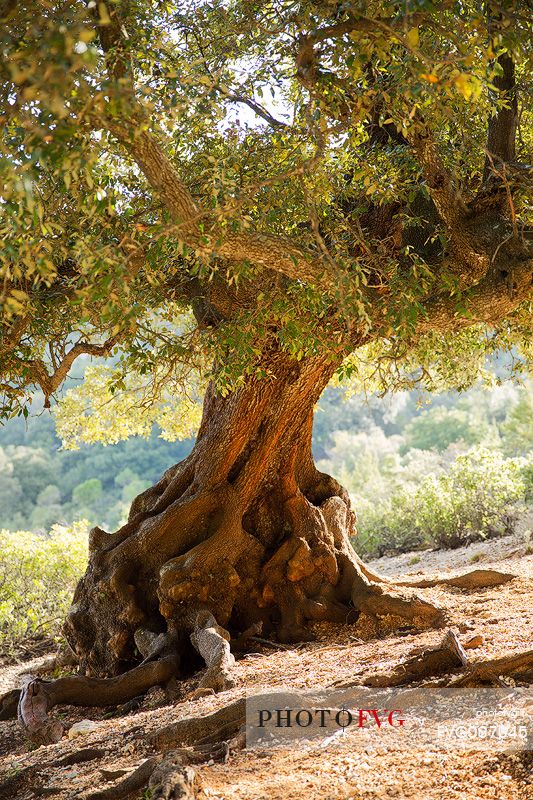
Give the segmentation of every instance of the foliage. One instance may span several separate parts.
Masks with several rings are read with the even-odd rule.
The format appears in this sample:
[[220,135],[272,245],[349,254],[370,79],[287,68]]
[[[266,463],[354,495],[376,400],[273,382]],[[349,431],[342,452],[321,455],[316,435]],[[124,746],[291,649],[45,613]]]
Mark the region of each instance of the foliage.
[[[318,354],[332,358],[340,379],[356,378],[382,387],[455,384],[465,388],[484,370],[484,353],[507,348],[522,369],[530,356],[529,253],[517,233],[527,222],[531,204],[520,180],[506,185],[513,198],[501,212],[502,225],[487,225],[476,204],[483,179],[488,120],[497,121],[512,99],[497,87],[506,57],[512,58],[522,99],[527,100],[532,55],[530,14],[521,0],[503,4],[493,20],[474,2],[277,2],[119,2],[8,3],[1,28],[0,143],[1,412],[27,415],[37,386],[51,402],[80,354],[115,358],[112,372],[87,372],[87,388],[66,395],[59,419],[66,439],[74,446],[86,441],[114,442],[133,433],[147,434],[156,420],[170,436],[188,436],[198,389],[211,376],[222,393],[238,387],[251,375],[268,375],[264,357],[277,348],[299,359]],[[513,164],[531,163],[531,110],[524,101]],[[472,233],[461,229],[479,215],[479,236],[464,262],[455,255]],[[476,274],[480,252],[486,261],[486,275]],[[445,208],[464,209],[462,224]],[[485,241],[486,230],[502,232],[498,240]],[[182,397],[177,415],[169,398]]]
[[487,433],[486,424],[481,420],[476,420],[465,411],[461,409],[448,409],[440,405],[424,412],[409,423],[405,431],[405,449],[413,448],[423,450],[435,449],[439,452],[443,452],[451,443],[462,442],[469,444],[473,444],[481,441]]
[[196,430],[200,422],[201,406],[193,386],[190,382],[187,395],[176,387],[176,377],[166,364],[157,380],[165,385],[157,393],[157,401],[146,397],[146,385],[141,376],[134,373],[121,376],[115,368],[102,365],[87,366],[82,385],[68,390],[55,410],[57,430],[65,448],[76,449],[82,443],[90,444],[96,442],[114,444],[131,436],[149,436],[155,424],[161,429],[161,437],[169,441],[189,438]]
[[[55,523],[69,524],[76,520],[85,519],[109,529],[115,528],[127,515],[130,503],[134,496],[159,479],[167,468],[187,455],[192,445],[191,441],[169,442],[159,438],[155,428],[146,439],[136,436],[112,446],[80,444],[76,450],[64,450],[55,430],[54,420],[47,412],[27,420],[13,419],[0,426],[0,527],[12,529],[46,531]],[[88,485],[98,490],[86,492],[83,488]]]
[[12,531],[0,530],[0,655],[10,655],[23,640],[37,640],[58,636],[62,622],[70,604],[75,586],[86,566],[87,554],[87,527],[85,523],[78,523],[67,528],[57,525],[45,536],[25,531]]
[[516,455],[533,450],[533,393],[529,391],[525,390],[521,392],[519,402],[510,409],[508,417],[502,427],[502,433],[504,437],[504,448],[507,453],[511,455]]
[[525,500],[526,490],[523,469],[531,469],[531,459],[528,463],[523,459],[505,459],[500,453],[482,448],[473,448],[468,453],[458,456],[448,472],[439,475],[429,474],[414,488],[397,490],[386,502],[375,503],[368,499],[362,512],[359,534],[354,543],[364,555],[377,555],[389,551],[401,551],[425,547],[455,547],[495,535],[512,532],[516,516],[516,504]]

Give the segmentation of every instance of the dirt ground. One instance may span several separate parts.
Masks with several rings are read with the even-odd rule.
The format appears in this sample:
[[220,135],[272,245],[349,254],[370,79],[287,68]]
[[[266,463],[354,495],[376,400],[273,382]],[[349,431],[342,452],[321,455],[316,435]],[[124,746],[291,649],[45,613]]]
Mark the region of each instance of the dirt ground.
[[[193,700],[190,696],[196,681],[183,683],[180,698],[164,706],[161,689],[150,691],[139,708],[113,717],[106,710],[65,707],[54,710],[67,727],[83,718],[97,721],[97,730],[87,735],[31,750],[16,722],[0,722],[0,798],[22,800],[43,796],[82,800],[90,793],[113,785],[112,771],[134,769],[151,754],[145,737],[166,725],[185,716],[197,716],[223,706],[245,692],[276,688],[289,689],[313,688],[360,677],[391,668],[418,648],[439,643],[443,631],[429,631],[422,634],[405,633],[366,641],[360,626],[321,626],[318,641],[283,650],[257,645],[257,651],[237,661],[237,684],[233,690]],[[204,797],[214,800],[326,800],[400,798],[423,800],[489,800],[531,800],[533,793],[531,753],[506,753],[432,749],[401,751],[378,745],[374,749],[340,748],[316,742],[300,747],[241,751],[232,755],[226,763],[210,763],[197,768]],[[414,553],[373,561],[371,569],[384,575],[412,578],[491,567],[515,574],[516,579],[500,587],[470,591],[441,587],[417,590],[418,594],[448,609],[450,626],[463,644],[477,634],[483,638],[479,647],[468,651],[472,661],[507,655],[533,647],[533,556],[527,534],[522,534],[478,544],[452,551]],[[0,669],[0,693],[19,685],[23,673],[39,674],[40,659]],[[103,748],[105,755],[86,763],[60,767],[52,763],[83,748]],[[1,784],[27,767],[33,767],[32,776],[15,794]]]

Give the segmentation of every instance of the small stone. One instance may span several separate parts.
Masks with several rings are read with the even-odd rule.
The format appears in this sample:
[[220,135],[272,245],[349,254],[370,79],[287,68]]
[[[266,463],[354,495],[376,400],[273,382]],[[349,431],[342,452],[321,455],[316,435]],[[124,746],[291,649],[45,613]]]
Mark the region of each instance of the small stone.
[[458,625],[458,629],[460,633],[466,633],[471,630],[472,630],[473,626],[471,623],[467,622],[462,622]]
[[102,777],[105,781],[112,781],[127,774],[131,771],[130,769],[118,768],[116,769],[100,769],[100,773]]
[[467,640],[463,645],[464,649],[468,650],[469,649],[475,649],[481,646],[484,642],[484,637],[481,635],[476,635]]
[[69,729],[68,734],[68,738],[71,739],[75,738],[79,736],[87,735],[96,731],[99,727],[97,723],[90,720],[86,719],[76,723]]

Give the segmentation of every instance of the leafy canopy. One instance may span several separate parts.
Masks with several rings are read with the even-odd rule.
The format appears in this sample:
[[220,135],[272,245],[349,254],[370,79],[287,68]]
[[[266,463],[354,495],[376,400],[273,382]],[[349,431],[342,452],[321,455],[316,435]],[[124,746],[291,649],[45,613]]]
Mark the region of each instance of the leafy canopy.
[[2,124],[0,167],[1,386],[3,415],[26,414],[35,387],[41,387],[47,403],[59,390],[78,355],[113,357],[112,366],[88,369],[86,388],[67,393],[61,418],[66,439],[117,438],[146,430],[153,419],[186,436],[206,379],[213,378],[222,393],[236,389],[249,375],[268,376],[268,354],[278,348],[299,359],[326,353],[340,378],[378,387],[468,385],[481,371],[487,352],[510,349],[523,369],[529,356],[531,264],[528,227],[532,135],[527,93],[532,66],[531,23],[526,1],[482,6],[473,2],[267,2],[112,2],[9,2],[0,3],[0,120]]

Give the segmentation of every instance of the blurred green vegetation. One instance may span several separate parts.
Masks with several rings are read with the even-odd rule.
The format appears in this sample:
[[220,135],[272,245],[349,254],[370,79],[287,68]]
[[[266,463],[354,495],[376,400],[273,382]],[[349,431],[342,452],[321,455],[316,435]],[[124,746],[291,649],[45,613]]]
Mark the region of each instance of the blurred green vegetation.
[[[531,501],[533,433],[532,384],[503,383],[490,388],[480,386],[461,393],[447,392],[424,398],[414,391],[398,392],[384,397],[356,395],[346,398],[340,388],[327,388],[315,414],[314,449],[319,468],[335,476],[351,493],[359,518],[356,546],[366,557],[394,550],[425,546],[453,546],[473,538],[511,529],[520,506]],[[62,450],[53,418],[45,412],[28,419],[14,418],[0,427],[0,529],[46,532],[56,523],[67,526],[81,519],[113,531],[126,518],[131,500],[156,480],[170,466],[188,455],[193,440],[171,442],[163,440],[155,426],[149,438],[135,436],[113,445],[81,445],[78,450]],[[471,479],[479,480],[490,497],[482,500],[479,512],[464,516],[475,500],[465,488]],[[503,490],[508,478],[515,488]]]
[[477,387],[461,394],[447,393],[433,396],[430,407],[419,407],[416,393],[402,392],[383,399],[354,397],[348,400],[346,420],[349,427],[339,427],[344,412],[339,390],[329,391],[321,401],[315,424],[315,444],[320,469],[335,475],[349,491],[358,514],[358,533],[353,542],[358,552],[366,558],[427,547],[456,547],[476,540],[513,532],[533,498],[533,415],[532,384],[503,383],[492,388]]
[[69,607],[76,584],[85,568],[87,557],[87,526],[82,522],[69,527],[54,526],[49,534],[45,536],[26,531],[0,531],[0,656],[15,656],[23,645],[23,652],[31,652],[32,644],[59,637],[62,622]]

